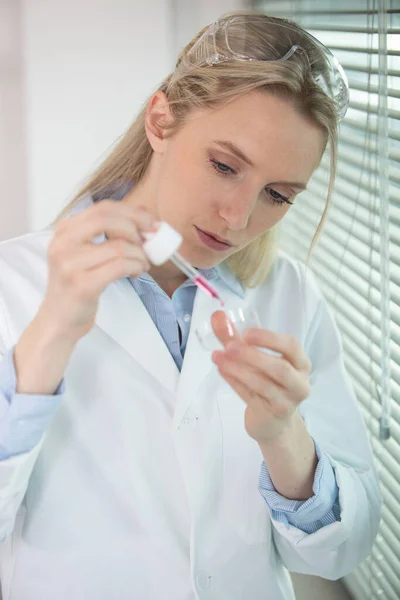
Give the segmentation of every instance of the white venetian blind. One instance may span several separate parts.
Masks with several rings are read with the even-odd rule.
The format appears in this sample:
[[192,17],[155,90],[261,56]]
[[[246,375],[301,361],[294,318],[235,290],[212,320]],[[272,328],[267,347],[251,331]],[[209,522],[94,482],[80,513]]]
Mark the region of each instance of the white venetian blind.
[[[333,203],[322,236],[313,251],[310,266],[318,278],[326,298],[332,307],[343,339],[347,369],[352,379],[365,418],[381,479],[384,502],[382,524],[372,554],[358,569],[345,579],[345,584],[357,600],[400,600],[400,0],[267,0],[252,3],[253,9],[273,16],[291,17],[330,48],[342,64],[350,83],[350,107],[340,127],[339,162]],[[329,160],[325,157],[305,192],[284,220],[282,244],[287,251],[306,260],[307,253],[325,204],[329,174]],[[383,404],[391,409],[390,438],[384,439],[384,430],[380,431]]]

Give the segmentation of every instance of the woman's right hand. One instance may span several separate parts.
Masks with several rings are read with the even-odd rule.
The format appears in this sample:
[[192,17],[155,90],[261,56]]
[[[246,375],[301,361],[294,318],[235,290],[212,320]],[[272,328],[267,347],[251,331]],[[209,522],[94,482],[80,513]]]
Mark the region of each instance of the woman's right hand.
[[[100,294],[110,283],[123,277],[135,277],[150,269],[150,264],[142,248],[143,240],[141,233],[155,230],[155,223],[150,213],[142,207],[133,207],[122,201],[102,200],[79,213],[60,222],[55,229],[55,233],[48,250],[49,275],[46,295],[40,308],[41,316],[55,325],[69,337],[77,340],[88,332],[94,325]],[[105,232],[106,240],[102,243],[95,243],[90,240]]]
[[[141,233],[157,230],[152,216],[142,208],[130,206],[122,201],[103,200],[78,214],[63,221],[58,224],[48,250],[49,274],[46,294],[36,316],[23,333],[15,347],[14,358],[17,380],[17,393],[34,394],[54,394],[64,374],[75,345],[94,325],[100,293],[112,282],[126,276],[136,277],[151,267],[143,250]],[[105,232],[106,242],[97,244],[90,240]]]

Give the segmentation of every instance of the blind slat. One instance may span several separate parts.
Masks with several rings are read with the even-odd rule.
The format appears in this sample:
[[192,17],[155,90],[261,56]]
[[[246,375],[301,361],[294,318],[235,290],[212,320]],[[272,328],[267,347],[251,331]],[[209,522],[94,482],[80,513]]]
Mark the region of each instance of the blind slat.
[[[341,26],[332,24],[312,23],[312,27],[307,27],[308,30],[314,34],[318,31],[341,32],[345,32],[355,34],[359,33],[368,34],[379,34],[378,26],[372,27],[361,27],[341,25]],[[391,27],[387,29],[388,35],[396,35],[400,34],[400,27]]]
[[[350,136],[344,128],[340,133],[339,142],[339,153],[342,148],[347,148],[362,154],[372,155],[375,159],[378,151],[376,142],[364,136],[355,136],[354,133]],[[395,148],[389,148],[389,160],[396,162],[400,162],[400,151]]]
[[[377,135],[377,126],[367,125],[359,122],[346,116],[343,126],[344,127],[352,129],[363,132],[365,134],[375,136]],[[400,131],[389,131],[388,139],[395,141],[400,141]]]
[[[353,181],[344,181],[338,177],[335,183],[335,198],[334,203],[340,205],[349,215],[353,216],[355,212],[366,210],[379,217],[379,211],[375,202],[371,202],[371,196],[365,186],[358,185]],[[317,172],[313,177],[310,187],[317,193],[312,194],[317,201],[321,199],[325,200],[326,196],[326,186],[328,179],[327,173]],[[394,198],[392,202],[389,196],[391,217],[391,226],[400,227],[400,205]],[[304,191],[302,196],[307,197]],[[361,181],[361,176],[358,180]]]
[[[378,50],[373,48],[357,47],[352,46],[352,47],[336,45],[330,45],[330,50],[334,52],[340,51],[351,52],[357,52],[362,54],[367,55],[371,54],[376,55],[378,54]],[[388,49],[387,52],[387,56],[400,56],[400,50],[396,50]]]
[[[316,6],[316,10],[311,11],[307,10],[302,10],[297,3],[295,10],[296,17],[317,16],[326,16],[330,18],[333,16],[347,17],[351,15],[364,16],[369,16],[373,15],[378,16],[379,12],[376,10],[356,10],[352,9],[334,10],[330,9],[324,10],[319,10],[321,4]],[[281,10],[282,6],[285,3],[281,1],[280,3],[268,2],[267,7],[269,13],[272,9],[274,16],[288,17],[288,9],[290,12],[293,8],[289,8],[285,11]],[[400,14],[400,9],[388,9],[386,13],[394,15]]]
[[[375,94],[378,94],[379,88],[377,85],[367,84],[349,78],[349,84],[352,89],[360,91],[367,92]],[[388,97],[395,98],[400,98],[400,89],[394,88],[388,88]],[[356,70],[356,67],[353,68]]]
[[[360,112],[367,113],[371,116],[377,116],[377,110],[375,107],[371,106],[358,102],[350,100],[349,107]],[[389,108],[387,112],[389,118],[400,120],[400,111],[394,110]]]

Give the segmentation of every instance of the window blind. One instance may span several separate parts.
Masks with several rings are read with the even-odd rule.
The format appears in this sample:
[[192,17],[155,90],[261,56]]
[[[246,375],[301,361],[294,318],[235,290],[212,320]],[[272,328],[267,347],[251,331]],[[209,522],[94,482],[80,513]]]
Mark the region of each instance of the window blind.
[[[400,7],[399,0],[267,0],[252,3],[253,10],[273,16],[292,18],[331,49],[341,63],[348,77],[350,88],[350,107],[340,126],[338,170],[333,201],[320,240],[314,248],[310,264],[333,311],[342,335],[347,370],[352,379],[368,430],[380,476],[384,504],[380,531],[371,555],[343,581],[356,600],[399,600],[400,596]],[[290,210],[283,222],[281,244],[286,251],[305,260],[325,203],[329,176],[329,157],[324,157],[307,190]],[[381,425],[382,404],[391,408],[390,433]]]

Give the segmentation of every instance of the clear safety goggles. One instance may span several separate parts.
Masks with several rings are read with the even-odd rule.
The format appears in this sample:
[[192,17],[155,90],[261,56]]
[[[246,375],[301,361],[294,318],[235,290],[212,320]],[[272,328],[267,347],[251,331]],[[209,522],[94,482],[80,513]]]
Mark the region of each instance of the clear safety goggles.
[[[345,116],[349,102],[349,87],[347,78],[339,62],[332,52],[317,39],[294,23],[288,20],[260,15],[248,16],[237,15],[226,19],[218,20],[211,24],[190,49],[177,66],[178,75],[197,66],[210,66],[229,61],[273,61],[306,60],[313,79],[334,102],[339,120]],[[274,27],[279,28],[279,42],[275,34],[273,42],[265,36],[261,37],[258,29],[265,21],[269,21]],[[265,59],[265,49],[268,48],[268,56],[274,57]],[[260,43],[253,43],[257,37]],[[249,47],[253,48],[250,56]]]

